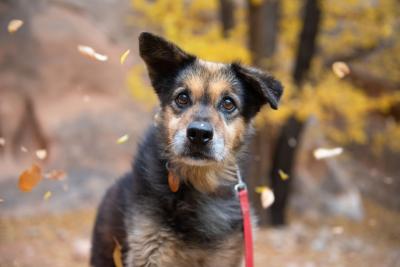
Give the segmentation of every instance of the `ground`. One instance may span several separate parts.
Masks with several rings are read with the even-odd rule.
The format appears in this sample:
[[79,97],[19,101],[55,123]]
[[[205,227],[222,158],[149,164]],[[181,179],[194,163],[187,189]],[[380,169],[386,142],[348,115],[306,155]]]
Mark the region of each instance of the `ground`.
[[[309,267],[318,266],[337,267],[341,266],[390,267],[400,266],[400,229],[398,225],[400,214],[396,213],[374,203],[366,200],[366,215],[365,220],[358,222],[338,218],[334,219],[330,218],[315,220],[303,218],[301,215],[292,213],[290,226],[280,228],[263,228],[256,231],[255,254],[255,267]],[[58,214],[44,214],[36,216],[17,218],[1,218],[0,225],[2,242],[0,243],[1,267],[9,267],[14,266],[25,267],[38,266],[47,267],[88,266],[89,239],[95,214],[94,208]]]

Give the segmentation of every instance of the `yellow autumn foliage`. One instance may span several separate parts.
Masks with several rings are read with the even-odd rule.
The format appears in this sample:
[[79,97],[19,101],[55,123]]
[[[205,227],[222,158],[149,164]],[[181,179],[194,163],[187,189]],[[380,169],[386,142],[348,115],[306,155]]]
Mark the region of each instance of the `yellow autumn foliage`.
[[[400,92],[390,92],[378,97],[367,95],[363,89],[335,76],[331,69],[325,67],[325,60],[350,53],[356,49],[365,49],[372,48],[389,38],[394,39],[394,44],[385,50],[369,57],[366,67],[370,73],[394,81],[400,82],[399,72],[400,66],[400,36],[398,28],[400,13],[396,0],[385,0],[371,1],[357,0],[339,1],[331,0],[321,1],[323,18],[318,39],[318,52],[313,60],[308,82],[299,90],[292,83],[291,74],[297,50],[298,38],[302,25],[301,14],[304,1],[296,0],[281,0],[281,14],[278,49],[273,59],[275,68],[273,72],[285,84],[285,91],[279,110],[274,112],[265,107],[256,120],[257,124],[269,123],[275,125],[281,125],[288,116],[294,115],[301,119],[306,119],[312,116],[318,119],[326,136],[335,142],[342,144],[353,142],[360,143],[373,142],[375,152],[387,147],[400,151],[400,125],[393,121],[377,129],[366,131],[371,113],[387,113],[393,105],[400,103]],[[245,0],[236,1],[237,7],[235,13],[236,25],[227,38],[223,38],[219,18],[219,0],[175,0],[132,0],[132,5],[139,17],[136,22],[146,30],[154,31],[179,44],[182,48],[207,60],[227,62],[238,60],[250,65],[250,52],[247,47],[247,4]],[[133,96],[140,101],[155,105],[157,100],[148,82],[144,65],[142,64],[133,67],[129,74],[128,83]],[[252,1],[253,4],[261,5],[263,1]]]

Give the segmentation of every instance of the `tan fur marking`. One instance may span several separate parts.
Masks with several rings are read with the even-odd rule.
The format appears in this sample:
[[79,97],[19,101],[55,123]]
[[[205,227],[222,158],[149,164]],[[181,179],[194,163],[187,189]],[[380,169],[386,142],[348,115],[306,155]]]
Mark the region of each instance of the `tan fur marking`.
[[208,89],[208,92],[211,99],[212,103],[217,104],[221,96],[224,91],[228,91],[231,89],[231,85],[228,80],[220,79],[210,81]]
[[186,85],[191,92],[194,99],[194,100],[198,100],[199,99],[203,96],[205,88],[204,89],[205,83],[205,81],[198,75],[191,75],[184,81]]
[[242,118],[238,118],[229,124],[225,124],[226,129],[224,130],[225,138],[227,149],[229,149],[229,151],[233,151],[238,148],[243,141],[245,130],[245,124]]
[[179,123],[180,119],[175,116],[171,108],[169,107],[167,107],[165,111],[164,113],[163,111],[163,120],[165,123],[165,127],[167,130],[167,137],[168,143],[171,143],[176,130],[179,126]]
[[228,157],[225,162],[220,164],[216,164],[204,166],[189,166],[183,163],[178,160],[171,162],[172,167],[173,165],[173,170],[176,174],[184,179],[184,182],[192,184],[197,190],[201,192],[208,193],[214,192],[223,181],[232,181],[236,179],[235,167],[235,163],[232,158]]
[[185,245],[182,241],[177,238],[176,234],[158,224],[158,223],[146,216],[137,214],[134,218],[133,224],[134,228],[128,235],[128,242],[129,250],[125,264],[129,267],[185,267],[189,266],[194,267],[213,267],[217,266],[232,267],[237,267],[241,265],[242,249],[242,233],[237,233],[229,237],[215,250],[206,249],[202,249]]

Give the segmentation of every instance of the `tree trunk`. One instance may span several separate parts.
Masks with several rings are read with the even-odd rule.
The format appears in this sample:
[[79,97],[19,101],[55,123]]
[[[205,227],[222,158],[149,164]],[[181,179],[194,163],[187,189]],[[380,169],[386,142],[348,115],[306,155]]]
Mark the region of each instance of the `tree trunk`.
[[248,6],[249,14],[248,18],[249,28],[249,46],[252,53],[252,61],[254,65],[261,67],[271,67],[266,61],[270,60],[274,54],[276,49],[278,33],[280,12],[280,0],[264,0],[262,4],[255,4],[254,1],[248,0]]
[[235,24],[234,15],[235,5],[234,0],[221,0],[219,1],[220,5],[220,9],[219,7],[220,13],[220,18],[222,25],[223,36],[226,38],[229,34],[230,30],[234,29]]
[[[293,171],[295,163],[295,158],[303,127],[303,123],[294,117],[290,117],[286,122],[282,128],[274,151],[272,167],[270,173],[272,188],[275,194],[275,201],[271,208],[271,223],[276,226],[286,224],[286,209],[289,197],[291,181],[293,180]],[[300,35],[295,66],[293,72],[293,79],[299,91],[310,69],[312,59],[316,51],[316,40],[320,24],[321,15],[321,11],[317,0],[307,0],[304,9],[303,27]],[[289,175],[290,179],[284,181],[280,177],[279,172],[280,170]]]
[[[266,0],[260,5],[256,5],[249,0],[248,5],[249,15],[248,13],[249,33],[249,47],[252,53],[252,63],[258,67],[270,70],[273,66],[273,56],[277,46],[276,44],[279,30],[278,26],[280,9],[280,0]],[[246,175],[249,188],[254,188],[257,186],[264,185],[268,181],[265,175],[270,167],[270,155],[273,136],[269,125],[264,125],[257,130],[250,146],[249,161],[252,164],[247,164]],[[268,215],[263,209],[259,200],[259,195],[253,190],[251,190],[250,197],[259,219],[259,225],[266,225],[268,222]]]

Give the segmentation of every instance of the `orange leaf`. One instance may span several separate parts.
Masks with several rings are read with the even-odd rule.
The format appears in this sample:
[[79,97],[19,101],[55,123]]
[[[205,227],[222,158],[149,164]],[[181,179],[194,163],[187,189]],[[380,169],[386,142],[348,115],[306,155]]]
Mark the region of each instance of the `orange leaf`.
[[179,190],[180,183],[179,178],[178,178],[170,172],[169,171],[168,178],[168,183],[171,191],[175,193],[176,192]]
[[42,178],[41,170],[39,166],[35,164],[33,164],[30,169],[26,170],[20,175],[18,185],[19,189],[23,192],[28,192],[32,190],[41,180]]

